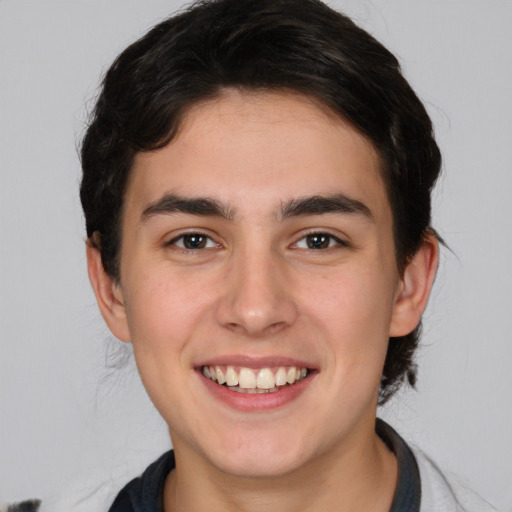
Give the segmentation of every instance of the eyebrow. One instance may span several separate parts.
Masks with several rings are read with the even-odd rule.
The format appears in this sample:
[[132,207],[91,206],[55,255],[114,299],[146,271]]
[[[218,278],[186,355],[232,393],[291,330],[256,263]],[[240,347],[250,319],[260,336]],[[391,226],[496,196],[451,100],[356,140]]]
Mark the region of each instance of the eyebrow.
[[282,204],[280,216],[282,220],[292,217],[329,214],[336,213],[361,215],[365,217],[369,220],[374,222],[374,217],[369,207],[360,201],[343,194],[334,194],[332,195],[314,195],[291,200]]
[[[294,217],[339,213],[362,215],[373,222],[374,218],[370,208],[360,201],[343,194],[335,194],[331,195],[315,195],[292,199],[282,203],[277,216],[281,221]],[[141,219],[143,223],[151,218],[160,215],[166,215],[176,213],[182,213],[203,216],[217,217],[232,221],[236,215],[233,208],[213,198],[205,197],[186,197],[173,194],[167,194],[145,208],[141,215]]]
[[223,218],[228,220],[232,220],[234,215],[232,209],[228,206],[213,198],[199,197],[189,198],[173,194],[169,194],[164,196],[144,209],[141,215],[141,220],[144,222],[155,216],[176,213],[183,213],[201,216],[210,216]]

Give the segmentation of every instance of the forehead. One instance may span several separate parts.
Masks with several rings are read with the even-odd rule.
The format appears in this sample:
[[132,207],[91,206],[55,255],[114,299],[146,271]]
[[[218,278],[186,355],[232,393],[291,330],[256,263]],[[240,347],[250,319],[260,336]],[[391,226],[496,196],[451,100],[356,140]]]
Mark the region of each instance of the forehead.
[[370,202],[371,209],[388,209],[386,194],[380,171],[380,159],[371,142],[330,110],[307,97],[298,94],[285,92],[243,92],[230,89],[217,98],[193,106],[184,117],[178,133],[170,143],[160,150],[137,154],[128,187],[125,210],[140,210],[165,194],[214,197],[241,210],[256,208],[260,211],[263,205],[277,204],[307,195],[328,195],[342,193],[357,200]]

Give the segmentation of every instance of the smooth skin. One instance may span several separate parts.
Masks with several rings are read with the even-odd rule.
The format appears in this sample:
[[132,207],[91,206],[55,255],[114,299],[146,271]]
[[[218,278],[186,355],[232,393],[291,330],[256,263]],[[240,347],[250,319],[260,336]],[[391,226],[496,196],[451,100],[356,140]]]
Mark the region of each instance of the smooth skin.
[[[167,478],[165,492],[165,511],[326,511],[389,511],[397,479],[397,461],[374,431],[379,385],[389,337],[405,335],[416,327],[425,308],[437,268],[438,248],[435,238],[429,236],[401,276],[396,267],[391,210],[380,172],[379,158],[371,143],[351,126],[314,101],[297,94],[281,92],[245,92],[226,90],[216,99],[196,105],[187,113],[177,136],[164,149],[137,155],[127,188],[122,223],[120,282],[105,275],[97,249],[88,245],[89,274],[103,316],[116,338],[132,343],[136,362],[147,392],[169,427],[178,467]],[[304,362],[314,370],[302,392],[290,402],[265,410],[244,411],[231,406],[212,395],[199,370],[204,361],[232,357],[284,357]],[[337,198],[357,207],[293,211],[292,205],[312,197]],[[176,211],[176,198],[189,205],[198,199],[216,207],[206,212]],[[174,208],[164,207],[169,196]]]

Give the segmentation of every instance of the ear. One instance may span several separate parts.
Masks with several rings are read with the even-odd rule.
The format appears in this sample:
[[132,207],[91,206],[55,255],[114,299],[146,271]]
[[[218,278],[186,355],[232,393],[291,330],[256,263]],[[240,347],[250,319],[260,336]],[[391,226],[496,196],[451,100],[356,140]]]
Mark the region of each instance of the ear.
[[130,341],[126,312],[121,286],[110,276],[105,272],[101,258],[100,250],[87,242],[87,253],[88,273],[91,284],[95,294],[100,311],[111,332],[119,339],[126,342]]
[[424,310],[427,304],[436,273],[439,259],[439,244],[433,233],[428,233],[422,245],[407,266],[400,280],[396,293],[390,329],[390,337],[398,337],[407,335],[415,329],[419,323]]

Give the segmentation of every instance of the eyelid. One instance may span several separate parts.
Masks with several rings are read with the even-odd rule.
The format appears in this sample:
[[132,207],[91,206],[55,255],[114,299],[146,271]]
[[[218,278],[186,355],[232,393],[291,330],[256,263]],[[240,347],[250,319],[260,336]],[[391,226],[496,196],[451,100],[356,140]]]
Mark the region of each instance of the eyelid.
[[[294,248],[309,250],[314,250],[318,251],[323,250],[332,249],[336,247],[349,247],[350,245],[348,241],[342,237],[334,234],[327,229],[320,229],[312,229],[302,233],[300,237],[296,238],[296,240],[291,247]],[[322,249],[301,248],[297,247],[298,243],[303,240],[310,236],[314,236],[315,235],[324,235],[337,243],[335,245]]]
[[[178,233],[165,241],[162,246],[167,247],[173,246],[178,250],[189,252],[192,251],[194,252],[207,249],[222,248],[223,244],[217,240],[217,237],[208,230],[190,228]],[[312,228],[298,234],[294,237],[295,241],[291,244],[291,248],[314,250],[310,248],[301,248],[297,247],[297,244],[305,239],[309,236],[320,235],[324,235],[336,243],[322,250],[332,249],[338,246],[341,247],[349,247],[350,245],[346,238],[338,234],[334,234],[327,228]],[[207,238],[209,242],[207,247],[196,249],[191,249],[177,244],[177,242],[184,239],[184,237],[196,235]]]
[[[164,247],[169,247],[174,246],[178,250],[189,252],[201,251],[206,249],[221,248],[222,244],[217,241],[213,235],[202,229],[192,229],[194,228],[181,232],[163,243]],[[186,248],[185,246],[181,246],[176,243],[177,241],[182,240],[187,236],[192,236],[195,235],[207,238],[216,247],[209,246],[203,248],[193,249]]]

